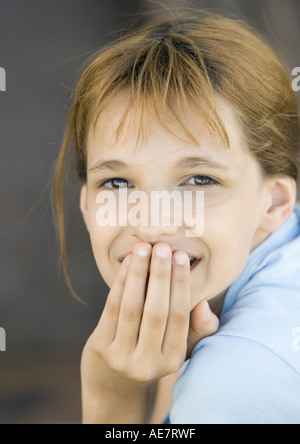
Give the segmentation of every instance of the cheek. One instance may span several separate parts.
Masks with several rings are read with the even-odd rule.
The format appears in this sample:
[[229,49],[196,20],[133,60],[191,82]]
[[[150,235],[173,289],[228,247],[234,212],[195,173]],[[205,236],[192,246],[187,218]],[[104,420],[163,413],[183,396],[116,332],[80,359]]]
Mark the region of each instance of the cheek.
[[205,286],[205,296],[208,298],[213,298],[225,290],[236,280],[243,270],[247,262],[251,248],[253,236],[253,224],[249,223],[250,214],[242,214],[231,205],[207,210],[205,213],[205,225],[204,233],[200,240],[203,246],[205,258],[205,267],[204,272]]
[[95,221],[90,224],[90,239],[94,257],[97,267],[103,279],[109,287],[111,287],[115,279],[116,270],[112,267],[110,253],[112,245],[115,239],[118,234],[117,228],[113,227],[99,227]]
[[241,218],[237,217],[236,211],[232,201],[223,205],[219,205],[205,210],[204,225],[204,232],[202,239],[207,245],[210,250],[221,250],[231,245],[232,240],[236,237],[241,230]]
[[[255,231],[255,218],[251,213],[251,206],[243,206],[232,201],[223,207],[206,212],[204,239],[209,249],[211,256],[215,256],[215,258],[224,263],[224,267],[228,267],[231,263],[236,266],[240,261],[245,262],[251,250],[252,241]],[[226,264],[226,260],[231,261]]]
[[256,209],[258,206],[258,197],[255,192],[249,193],[245,190],[245,186],[241,182],[240,189],[235,192],[230,199],[223,203],[210,208],[205,208],[204,227],[204,237],[208,239],[215,248],[224,248],[225,246],[231,250],[239,249],[239,247],[247,249],[257,228],[257,218]]
[[220,243],[221,244],[211,248],[208,270],[208,278],[214,281],[218,284],[220,283],[222,292],[236,280],[243,270],[247,262],[250,250],[249,242],[243,244],[242,241],[237,240],[236,242],[232,241]]
[[108,255],[110,246],[114,237],[115,227],[107,226],[100,226],[97,220],[97,213],[99,209],[99,205],[90,197],[88,208],[89,208],[89,212],[88,216],[89,220],[89,231],[90,239],[93,251],[97,264],[100,263],[105,262],[104,259],[106,259]]

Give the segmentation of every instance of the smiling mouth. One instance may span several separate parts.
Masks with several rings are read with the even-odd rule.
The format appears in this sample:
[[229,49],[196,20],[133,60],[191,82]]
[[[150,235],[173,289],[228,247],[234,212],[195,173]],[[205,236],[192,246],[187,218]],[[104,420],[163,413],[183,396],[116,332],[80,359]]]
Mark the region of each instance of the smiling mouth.
[[201,259],[191,258],[190,259],[190,267],[191,271],[193,271],[201,261]]

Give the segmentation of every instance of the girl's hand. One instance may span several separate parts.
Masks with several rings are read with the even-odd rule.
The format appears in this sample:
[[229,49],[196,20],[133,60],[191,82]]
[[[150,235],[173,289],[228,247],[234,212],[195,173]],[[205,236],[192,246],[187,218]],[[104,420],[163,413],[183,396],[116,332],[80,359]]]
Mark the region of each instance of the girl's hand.
[[[152,248],[150,244],[140,241],[135,247],[132,254],[124,259],[115,281],[110,290],[104,310],[99,323],[89,340],[85,348],[82,361],[82,374],[86,384],[93,393],[104,390],[119,393],[132,393],[150,387],[153,382],[166,375],[176,372],[190,354],[195,344],[204,337],[213,334],[218,328],[217,318],[209,311],[208,303],[201,301],[190,316],[190,269],[189,258],[185,252],[177,252],[173,255],[169,245],[161,243]],[[152,256],[148,288],[146,288],[151,252]]]
[[192,352],[194,347],[200,340],[212,335],[216,333],[219,327],[219,320],[217,316],[211,311],[208,302],[205,300],[201,300],[194,309],[191,314],[189,331],[187,345],[187,354],[186,359],[190,358]]

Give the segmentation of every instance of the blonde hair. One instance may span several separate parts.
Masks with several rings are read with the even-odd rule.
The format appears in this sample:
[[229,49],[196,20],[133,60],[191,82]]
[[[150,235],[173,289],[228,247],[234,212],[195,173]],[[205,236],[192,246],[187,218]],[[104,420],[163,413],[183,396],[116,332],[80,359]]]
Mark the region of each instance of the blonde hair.
[[229,147],[228,135],[216,110],[215,101],[216,92],[231,105],[237,113],[248,149],[256,159],[264,176],[285,175],[297,180],[299,175],[300,123],[296,93],[292,89],[292,81],[287,68],[267,42],[257,31],[243,21],[226,18],[214,13],[193,10],[176,14],[170,19],[158,20],[120,38],[100,50],[83,73],[78,84],[74,101],[69,114],[65,135],[55,168],[55,206],[64,273],[70,290],[74,294],[67,268],[64,213],[63,208],[63,187],[69,150],[73,153],[79,178],[84,184],[87,179],[87,134],[111,99],[121,93],[127,93],[128,103],[116,133],[116,138],[120,136],[129,112],[137,104],[141,110],[140,136],[143,136],[143,112],[151,107],[159,121],[165,125],[167,115],[185,131],[190,140],[196,142],[185,121],[185,110],[193,108],[202,118],[212,133],[217,132]]

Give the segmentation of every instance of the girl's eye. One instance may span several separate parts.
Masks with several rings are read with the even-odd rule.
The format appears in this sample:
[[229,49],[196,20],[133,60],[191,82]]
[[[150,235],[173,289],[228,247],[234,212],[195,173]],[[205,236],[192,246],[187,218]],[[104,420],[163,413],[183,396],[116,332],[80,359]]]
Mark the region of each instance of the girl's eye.
[[189,179],[189,181],[184,184],[189,184],[187,183],[192,180],[196,183],[192,184],[190,182],[190,185],[202,186],[215,185],[218,183],[213,179],[210,178],[210,177],[198,175],[199,176],[193,176],[193,177]]
[[120,183],[126,183],[128,185],[129,182],[124,179],[118,178],[113,178],[105,181],[100,184],[99,187],[100,188],[107,185],[107,184],[111,184],[112,186],[107,188],[112,188],[116,189],[125,188],[121,186],[120,187]]
[[[105,181],[100,184],[98,188],[101,188],[105,186],[112,189],[118,189],[128,187],[129,182],[127,180],[120,178],[113,178]],[[189,185],[204,186],[215,185],[218,183],[214,180],[206,176],[197,175],[199,176],[194,176],[187,181],[184,185],[188,184]],[[195,183],[189,183],[192,179]],[[108,186],[109,183],[112,186]],[[122,184],[126,184],[123,187]]]

